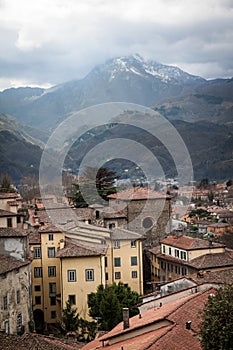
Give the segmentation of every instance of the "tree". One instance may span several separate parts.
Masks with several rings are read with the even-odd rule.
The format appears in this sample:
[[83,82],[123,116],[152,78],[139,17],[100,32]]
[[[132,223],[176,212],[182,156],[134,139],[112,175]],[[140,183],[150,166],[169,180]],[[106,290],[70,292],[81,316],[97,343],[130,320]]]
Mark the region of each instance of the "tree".
[[209,182],[208,178],[205,178],[201,180],[198,186],[200,189],[204,189],[208,188],[209,184]]
[[8,173],[3,173],[1,176],[1,181],[0,192],[15,192],[15,191],[11,186],[11,179]]
[[140,302],[140,298],[138,293],[131,291],[130,287],[126,286],[121,282],[117,283],[119,284],[114,283],[105,287],[103,285],[99,285],[96,293],[89,294],[88,299],[88,305],[90,309],[90,316],[96,319],[100,319],[100,328],[103,330],[109,331],[120,322],[122,321],[123,315],[122,309],[127,306],[130,310],[130,317],[135,316],[138,312],[136,305]]
[[233,339],[233,285],[226,285],[220,288],[214,295],[210,295],[206,305],[204,309],[203,320],[200,331],[202,350],[227,350],[232,349]]
[[79,323],[79,316],[76,308],[72,307],[72,305],[68,300],[66,303],[66,307],[63,309],[62,314],[62,325],[66,332],[72,331],[76,331],[78,327]]
[[[75,207],[86,207],[90,204],[95,203],[99,201],[99,197],[93,193],[93,185],[97,189],[98,195],[102,197],[106,201],[108,200],[107,196],[116,192],[116,188],[114,186],[114,181],[117,177],[116,172],[112,171],[107,168],[102,168],[98,169],[93,167],[86,166],[83,173],[82,182],[82,187],[81,184],[74,184],[72,189],[68,195]],[[83,197],[82,192],[80,188],[85,187],[85,200]]]

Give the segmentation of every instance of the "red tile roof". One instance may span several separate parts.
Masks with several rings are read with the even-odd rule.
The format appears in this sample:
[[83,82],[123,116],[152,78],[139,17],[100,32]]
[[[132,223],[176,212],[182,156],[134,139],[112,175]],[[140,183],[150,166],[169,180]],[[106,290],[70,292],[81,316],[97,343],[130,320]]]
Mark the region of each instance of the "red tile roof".
[[40,335],[26,334],[21,336],[13,335],[8,335],[4,333],[0,333],[0,349],[8,350],[13,349],[22,350],[29,349],[52,350],[75,350],[83,348],[82,347],[81,343],[73,342],[69,345],[66,340],[59,339],[52,337],[48,337]]
[[220,253],[206,254],[191,260],[188,264],[198,269],[206,269],[216,267],[226,267],[228,266],[233,267],[233,251],[229,250],[225,250],[227,251]]
[[[123,348],[127,350],[135,349],[134,350],[158,349],[165,350],[185,350],[189,349],[196,350],[201,350],[200,341],[199,343],[198,335],[201,319],[200,315],[208,298],[209,294],[215,291],[212,289],[207,291],[194,294],[185,297],[168,303],[156,308],[150,309],[142,313],[142,317],[136,316],[130,319],[130,328],[123,330],[123,326],[122,322],[116,326],[113,330],[83,347],[83,350],[91,350],[103,348],[103,341],[108,350],[117,350]],[[161,322],[162,320],[166,321],[156,329],[152,330],[149,325]],[[191,330],[186,329],[186,322],[191,320]],[[120,336],[125,333],[125,340],[117,341],[117,337]],[[111,345],[111,339],[114,339],[114,344]]]
[[0,238],[3,237],[20,237],[27,236],[29,233],[29,231],[23,229],[7,228],[0,228]]
[[3,274],[27,265],[30,264],[30,261],[22,261],[10,256],[0,256],[0,274]]
[[105,245],[97,244],[82,242],[68,238],[66,236],[65,243],[65,247],[61,249],[58,249],[56,256],[57,257],[62,258],[77,257],[94,256],[98,256],[106,253],[107,246]]
[[[183,236],[169,236],[160,241],[162,242],[161,243],[182,249],[189,250],[204,249],[209,248],[209,241],[207,240],[202,239],[198,238],[194,238],[182,235]],[[225,247],[225,245],[218,243],[213,242],[212,244],[212,248],[218,247]]]
[[10,217],[14,216],[17,216],[17,214],[12,212],[0,209],[0,217],[7,217],[12,216]]
[[118,192],[119,193],[109,195],[108,198],[113,199],[119,199],[124,201],[124,200],[128,201],[133,200],[152,199],[168,199],[172,197],[162,192],[157,192],[150,189],[145,188],[141,187],[136,187],[134,188],[126,189],[126,190]]

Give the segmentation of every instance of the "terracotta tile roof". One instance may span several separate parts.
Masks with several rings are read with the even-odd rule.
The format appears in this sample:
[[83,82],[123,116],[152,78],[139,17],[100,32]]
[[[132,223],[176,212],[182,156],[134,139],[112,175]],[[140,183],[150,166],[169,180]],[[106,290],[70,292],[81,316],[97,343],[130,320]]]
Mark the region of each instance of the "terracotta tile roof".
[[193,296],[192,294],[181,299],[174,300],[173,302],[167,303],[165,304],[161,307],[152,308],[148,310],[143,313],[141,318],[140,319],[138,315],[131,318],[130,319],[130,327],[124,330],[123,327],[123,322],[119,323],[118,325],[100,339],[102,340],[106,340],[114,337],[118,334],[120,334],[132,332],[132,330],[140,329],[140,328],[153,323],[158,322],[166,318],[173,312],[182,305],[188,300],[194,297]]
[[30,231],[22,229],[8,228],[0,228],[0,237],[21,237],[26,236],[30,233],[28,232]]
[[10,217],[14,216],[17,216],[17,214],[12,212],[0,209],[0,217],[7,217],[12,216]]
[[62,231],[59,225],[55,226],[57,225],[51,224],[46,224],[48,225],[44,225],[39,228],[38,232],[41,233],[57,233],[62,232]]
[[141,187],[136,187],[134,188],[126,189],[126,190],[118,192],[119,193],[109,195],[108,198],[113,199],[117,199],[129,201],[132,200],[152,199],[168,199],[172,197],[162,192],[157,192],[150,189],[145,188]]
[[0,193],[0,198],[3,199],[10,199],[14,198],[12,199],[19,198],[21,197],[16,193]]
[[144,236],[138,233],[131,231],[118,227],[116,228],[111,229],[112,233],[111,234],[111,239],[116,240],[131,240],[144,239]]
[[6,203],[10,206],[18,206],[19,205],[17,201],[9,201]]
[[231,268],[227,268],[222,270],[216,271],[203,271],[202,275],[200,276],[196,276],[192,275],[190,278],[199,284],[208,283],[215,283],[219,284],[224,283],[231,284],[233,280],[233,267]]
[[154,253],[152,254],[157,255],[161,253],[161,248],[159,244],[158,246],[154,247],[151,249],[149,249],[149,252]]
[[223,267],[232,266],[233,268],[233,251],[227,250],[225,252],[221,253],[206,254],[191,260],[188,264],[198,269],[204,269],[216,267]]
[[65,340],[57,339],[53,337],[48,337],[40,335],[25,334],[21,336],[13,335],[8,335],[4,333],[0,333],[0,349],[8,350],[13,349],[22,350],[29,349],[52,350],[76,350],[82,348],[83,344],[75,342],[71,343],[72,344],[65,343]]
[[35,231],[29,233],[29,244],[40,244],[41,242],[41,237],[38,231],[35,230]]
[[62,258],[77,257],[98,256],[106,253],[107,247],[106,245],[96,244],[91,243],[89,242],[87,243],[82,241],[74,240],[71,239],[66,237],[65,242],[65,247],[61,249],[58,249],[56,256],[57,257]]
[[[181,299],[175,300],[159,307],[150,309],[142,313],[141,318],[137,316],[130,319],[130,328],[123,330],[122,322],[116,326],[113,330],[109,332],[105,335],[84,346],[82,350],[88,350],[103,349],[103,341],[107,349],[112,350],[118,350],[123,347],[126,350],[147,350],[159,349],[164,350],[185,350],[189,349],[196,350],[201,350],[200,342],[197,336],[198,335],[201,319],[200,315],[208,298],[209,294],[215,292],[211,288],[210,290],[190,295]],[[162,321],[167,320],[167,323],[160,324],[159,328],[155,330],[151,330],[149,326],[151,324]],[[127,336],[124,341],[117,342],[117,336],[121,336],[124,332]],[[191,320],[191,330],[186,329],[186,322]],[[140,335],[136,336],[134,332],[137,328]],[[110,345],[111,342],[111,338],[114,339],[114,344]],[[138,329],[141,325],[141,331]],[[131,336],[129,335],[133,332]]]
[[[177,236],[169,236],[160,241],[162,242],[161,243],[175,247],[182,249],[188,250],[205,249],[209,247],[209,241],[207,240],[202,239],[198,238],[194,238],[182,235],[182,236],[175,237]],[[216,247],[225,247],[225,245],[218,243],[213,242],[212,244],[212,248]]]
[[30,264],[30,261],[22,261],[10,256],[0,256],[0,274],[2,274],[6,273],[15,269],[17,269],[23,266]]

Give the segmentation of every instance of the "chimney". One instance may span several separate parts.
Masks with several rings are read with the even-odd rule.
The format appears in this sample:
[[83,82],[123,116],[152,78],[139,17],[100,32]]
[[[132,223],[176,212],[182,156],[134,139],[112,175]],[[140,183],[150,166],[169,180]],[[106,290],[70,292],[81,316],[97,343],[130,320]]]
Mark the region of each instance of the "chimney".
[[125,329],[129,328],[129,308],[123,308],[123,329]]

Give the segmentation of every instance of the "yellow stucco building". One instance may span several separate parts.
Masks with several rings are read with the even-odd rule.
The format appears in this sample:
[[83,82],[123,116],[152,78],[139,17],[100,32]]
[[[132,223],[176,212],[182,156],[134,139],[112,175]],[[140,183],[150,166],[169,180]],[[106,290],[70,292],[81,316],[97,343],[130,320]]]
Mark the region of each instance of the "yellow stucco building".
[[33,258],[32,263],[32,279],[33,311],[36,328],[39,332],[46,324],[59,322],[61,319],[61,314],[68,300],[76,307],[80,317],[90,320],[87,302],[89,293],[97,291],[98,285],[103,284],[103,285],[122,282],[141,295],[143,294],[143,278],[142,245],[143,235],[120,228],[115,228],[111,230],[86,224],[80,222],[78,225],[65,225],[58,227],[51,225],[42,226],[36,234],[36,230],[30,237],[30,245]]

